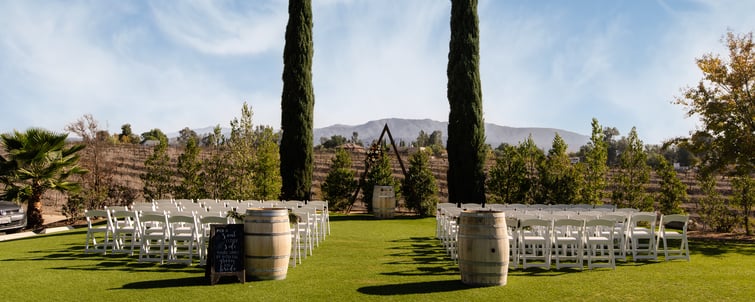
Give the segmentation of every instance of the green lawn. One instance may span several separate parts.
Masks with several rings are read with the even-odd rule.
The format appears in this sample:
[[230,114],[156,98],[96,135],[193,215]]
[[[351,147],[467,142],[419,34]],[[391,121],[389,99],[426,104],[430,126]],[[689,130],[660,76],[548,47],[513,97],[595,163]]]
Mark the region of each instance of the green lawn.
[[302,264],[288,270],[287,280],[235,283],[230,277],[213,286],[207,285],[202,267],[194,266],[139,264],[135,256],[85,255],[83,251],[86,230],[82,229],[12,241],[0,242],[0,266],[4,279],[0,284],[0,298],[4,301],[319,301],[365,301],[369,300],[432,301],[566,301],[573,300],[618,301],[751,301],[755,294],[755,244],[691,241],[692,261],[675,260],[671,262],[619,263],[617,269],[544,271],[539,269],[510,271],[507,285],[500,287],[470,288],[461,283],[457,266],[447,258],[438,241],[434,239],[435,218],[375,220],[367,216],[332,216],[332,234]]

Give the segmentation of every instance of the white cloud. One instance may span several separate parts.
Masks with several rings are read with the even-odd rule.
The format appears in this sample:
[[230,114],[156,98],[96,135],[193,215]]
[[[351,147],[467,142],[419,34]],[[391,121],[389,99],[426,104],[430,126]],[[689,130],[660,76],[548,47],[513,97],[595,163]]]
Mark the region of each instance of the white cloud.
[[[256,54],[279,49],[283,42],[283,35],[287,18],[287,1],[279,0],[231,3],[227,1],[198,0],[189,2],[161,1],[151,1],[150,5],[157,24],[161,30],[171,38],[203,53],[223,55],[230,54]],[[243,6],[242,10],[234,6]]]

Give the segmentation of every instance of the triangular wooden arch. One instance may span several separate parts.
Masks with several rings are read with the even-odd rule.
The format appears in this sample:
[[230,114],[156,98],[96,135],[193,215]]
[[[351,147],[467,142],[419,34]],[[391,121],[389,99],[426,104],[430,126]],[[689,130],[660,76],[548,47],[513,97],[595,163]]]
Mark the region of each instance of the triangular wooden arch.
[[[386,123],[376,143],[379,144],[383,141],[385,133],[387,133],[391,145],[397,158],[405,178],[407,177],[407,173],[404,165],[393,138],[387,123]],[[366,178],[366,176],[370,168],[369,162],[365,162],[365,169],[361,176],[357,186],[356,190],[352,196],[351,195],[349,206],[347,207],[346,214],[349,214],[357,198],[363,184]]]

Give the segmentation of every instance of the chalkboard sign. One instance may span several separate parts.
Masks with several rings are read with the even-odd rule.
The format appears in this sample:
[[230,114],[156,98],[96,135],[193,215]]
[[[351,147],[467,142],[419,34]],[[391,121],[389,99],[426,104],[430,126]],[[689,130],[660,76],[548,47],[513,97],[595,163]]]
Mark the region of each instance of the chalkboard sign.
[[245,283],[244,252],[244,224],[212,224],[211,228],[207,260],[206,275],[210,280],[211,285],[216,284],[222,276],[236,276],[240,282]]

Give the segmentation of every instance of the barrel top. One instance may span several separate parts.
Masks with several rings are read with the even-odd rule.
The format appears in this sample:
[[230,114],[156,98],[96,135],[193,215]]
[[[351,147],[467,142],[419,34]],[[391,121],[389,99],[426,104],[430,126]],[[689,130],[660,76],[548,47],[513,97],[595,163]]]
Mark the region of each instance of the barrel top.
[[288,209],[286,208],[247,208],[246,212],[247,214],[252,213],[271,213],[282,212],[278,214],[288,213]]

